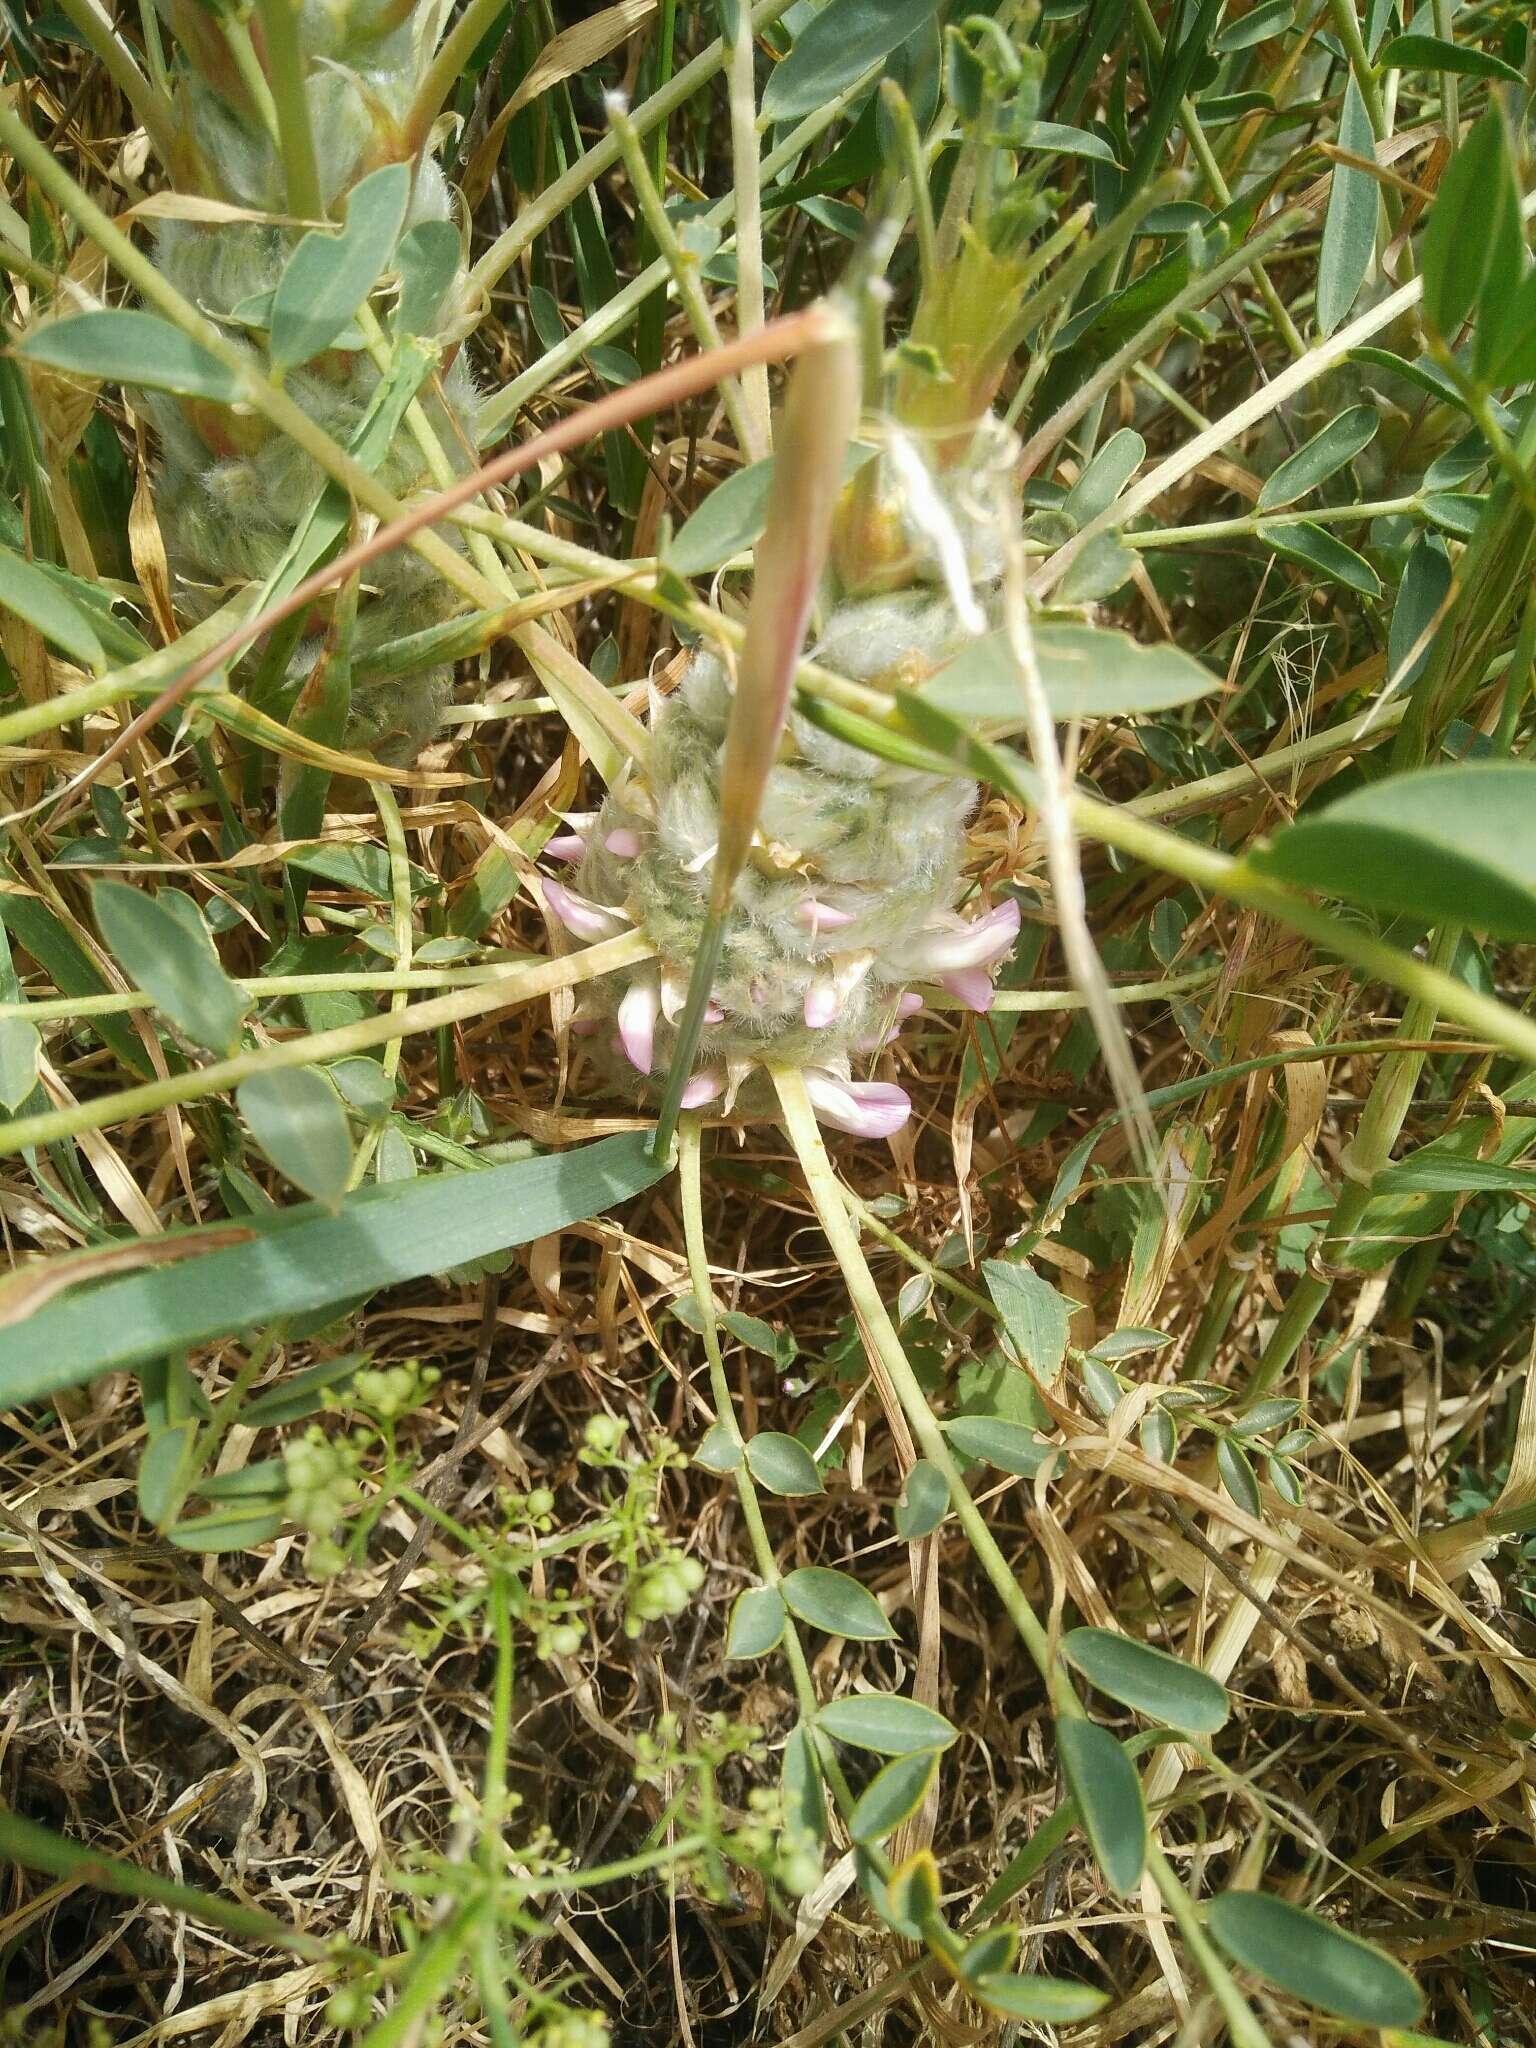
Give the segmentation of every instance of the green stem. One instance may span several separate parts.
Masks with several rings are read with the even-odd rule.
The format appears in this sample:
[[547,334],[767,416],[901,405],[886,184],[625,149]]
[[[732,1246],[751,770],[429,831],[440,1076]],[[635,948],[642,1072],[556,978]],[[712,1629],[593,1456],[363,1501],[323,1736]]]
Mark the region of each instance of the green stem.
[[[746,7],[737,5],[728,67],[733,185],[737,204],[737,269],[736,292],[738,329],[742,334],[760,329],[766,321],[762,242],[761,172],[754,76],[754,35]],[[743,397],[753,432],[741,445],[752,461],[764,458],[771,446],[767,366],[760,364],[749,369],[742,378]]]
[[1356,9],[1356,0],[1328,0],[1329,11],[1335,31],[1345,47],[1354,81],[1360,93],[1375,141],[1379,143],[1388,139],[1390,129],[1378,82],[1365,46]]
[[96,0],[60,0],[61,9],[81,34],[127,102],[135,119],[145,130],[163,166],[174,166],[178,152],[174,110],[162,92],[148,79]]
[[1208,1937],[1193,1904],[1168,1863],[1163,1851],[1154,1843],[1149,1846],[1148,1863],[1154,1882],[1190,1953],[1203,1973],[1222,2011],[1230,2031],[1232,2048],[1272,2048],[1271,2040],[1259,2024],[1226,1965]]
[[[653,179],[639,133],[616,96],[609,99],[607,113],[646,226],[671,275],[681,304],[700,347],[707,352],[720,348],[721,337],[700,278],[698,262],[684,250],[663,205],[661,194]],[[768,450],[738,378],[721,379],[720,395],[740,445],[750,460],[760,459]]]
[[992,1586],[1046,1684],[1058,1715],[1081,1717],[1083,1711],[1063,1667],[1051,1657],[1048,1632],[1031,1605],[971,1493],[903,1349],[867,1263],[798,1069],[772,1068],[771,1073],[789,1135],[804,1172],[813,1207],[839,1267],[866,1340],[893,1387],[924,1457],[940,1470],[949,1488],[952,1505]]
[[650,1150],[652,1158],[660,1161],[669,1158],[685,1089],[703,1027],[703,1021],[724,940],[725,915],[711,913],[706,916],[698,944],[683,1013],[680,1018],[661,1106]]
[[325,218],[307,91],[305,54],[300,43],[300,0],[257,0],[257,9],[262,26],[285,175],[289,212],[304,220],[314,222]]
[[[723,1425],[743,1454],[732,1476],[762,1584],[779,1590],[782,1580],[754,1482],[749,1471],[719,1342],[717,1316],[707,1256],[701,1194],[701,1131],[699,1121],[691,1116],[681,1126],[678,1139],[678,1170],[686,1252],[692,1288],[699,1309],[716,1419]],[[819,1707],[809,1667],[793,1616],[786,1611],[783,1641],[802,1722],[813,1724]],[[852,1812],[855,1798],[835,1758],[822,1755],[821,1762],[844,1819]]]
[[409,154],[416,157],[424,149],[433,124],[464,73],[470,59],[488,29],[505,7],[505,0],[470,0],[440,45],[420,81],[401,128]]

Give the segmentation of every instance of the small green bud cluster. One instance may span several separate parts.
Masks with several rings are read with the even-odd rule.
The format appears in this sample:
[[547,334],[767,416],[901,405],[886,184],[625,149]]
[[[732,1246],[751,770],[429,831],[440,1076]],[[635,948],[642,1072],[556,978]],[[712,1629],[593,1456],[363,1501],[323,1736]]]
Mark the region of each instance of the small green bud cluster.
[[[267,108],[257,105],[248,74],[234,63],[229,38],[244,32],[192,0],[165,0],[184,62],[178,85],[196,164],[175,167],[203,190],[272,220],[163,221],[157,229],[156,262],[164,277],[268,371],[270,303],[301,230],[280,223],[289,209],[284,167]],[[196,616],[214,610],[239,586],[268,579],[284,559],[300,516],[317,498],[326,479],[311,458],[254,414],[205,399],[145,393],[143,402],[159,430],[162,464],[157,509],[181,608]],[[437,11],[403,0],[368,6],[306,3],[297,14],[322,204],[332,212],[360,177],[385,165],[416,155],[405,230],[452,224],[452,198],[439,166],[406,133],[413,96],[432,54]],[[370,657],[451,615],[455,595],[410,549],[398,549],[370,569],[350,635],[353,672],[366,673]],[[451,666],[383,678],[354,689],[344,743],[406,760],[436,729],[452,680]],[[343,334],[336,345],[286,373],[287,394],[342,446],[353,442],[379,391],[380,373],[358,337]],[[441,300],[435,330],[422,339],[441,356],[437,373],[420,393],[427,420],[451,461],[466,468],[475,445],[476,389],[452,336],[460,321],[466,281],[462,261]],[[274,701],[280,709],[318,666],[331,614],[321,606],[306,620],[307,636],[293,652]],[[381,481],[399,495],[427,481],[427,465],[412,436],[401,431],[376,467]]]
[[328,1436],[319,1425],[311,1425],[300,1438],[286,1445],[283,1456],[286,1491],[284,1515],[307,1531],[310,1539],[305,1552],[306,1569],[316,1578],[334,1578],[345,1566],[346,1556],[334,1537],[360,1499],[361,1444],[349,1438]]
[[394,1423],[422,1406],[442,1376],[437,1368],[423,1366],[415,1359],[394,1366],[362,1369],[352,1377],[350,1392],[356,1405],[383,1421]]
[[647,1623],[672,1617],[684,1611],[705,1581],[704,1569],[697,1559],[676,1549],[667,1549],[646,1563],[631,1579],[623,1627],[626,1637],[637,1639]]
[[792,1897],[804,1896],[822,1879],[823,1863],[819,1845],[807,1829],[785,1823],[781,1796],[775,1788],[761,1787],[749,1791],[747,1802],[751,1818],[732,1833],[726,1846],[733,1859],[756,1870]]

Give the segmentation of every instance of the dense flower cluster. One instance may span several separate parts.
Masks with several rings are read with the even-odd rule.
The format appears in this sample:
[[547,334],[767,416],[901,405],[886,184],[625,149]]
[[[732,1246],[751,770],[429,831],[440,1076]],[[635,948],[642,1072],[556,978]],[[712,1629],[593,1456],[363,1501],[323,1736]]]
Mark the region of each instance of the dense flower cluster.
[[[792,714],[761,805],[753,856],[738,881],[686,1106],[733,1101],[763,1064],[799,1066],[820,1119],[866,1137],[891,1136],[911,1113],[907,1094],[892,1081],[856,1077],[923,1004],[922,988],[940,986],[977,1013],[991,1007],[994,975],[1019,932],[1019,906],[1010,897],[988,906],[971,901],[961,873],[973,786],[882,761]],[[720,767],[731,702],[731,678],[718,655],[702,650],[691,662],[676,697],[657,708],[649,769],[612,789],[599,812],[571,818],[545,850],[574,873],[543,882],[546,905],[574,935],[592,943],[638,926],[657,947],[657,961],[587,991],[574,1029],[601,1039],[638,1086],[665,1071],[703,929],[719,820]],[[938,667],[986,617],[990,549],[941,510],[919,524],[905,563],[908,588],[835,600],[810,651],[817,661],[856,681],[915,680]],[[892,465],[900,507],[913,502],[910,443]],[[937,491],[924,469],[919,488]]]

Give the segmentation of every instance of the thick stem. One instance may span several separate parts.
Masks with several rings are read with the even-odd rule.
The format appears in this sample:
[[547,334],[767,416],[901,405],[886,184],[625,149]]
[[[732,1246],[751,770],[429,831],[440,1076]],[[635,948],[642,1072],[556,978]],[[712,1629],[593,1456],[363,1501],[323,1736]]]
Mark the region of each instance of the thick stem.
[[290,213],[308,221],[323,221],[325,214],[308,101],[305,56],[300,39],[300,8],[297,0],[257,0],[277,121]]
[[[743,1446],[719,1342],[716,1308],[707,1258],[701,1196],[701,1150],[699,1121],[689,1117],[679,1131],[679,1181],[687,1258],[692,1288],[699,1310],[716,1417],[739,1447]],[[732,1475],[762,1583],[777,1590],[782,1580],[755,1486],[744,1457]],[[806,1656],[793,1617],[786,1612],[783,1641],[802,1721],[813,1724],[819,1706]],[[844,1819],[852,1812],[855,1798],[835,1758],[822,1756],[821,1761]]]

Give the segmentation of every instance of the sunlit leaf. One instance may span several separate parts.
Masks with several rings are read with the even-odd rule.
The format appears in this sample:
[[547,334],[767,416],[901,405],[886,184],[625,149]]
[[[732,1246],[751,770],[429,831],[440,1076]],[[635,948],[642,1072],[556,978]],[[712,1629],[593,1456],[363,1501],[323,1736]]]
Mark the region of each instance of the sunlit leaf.
[[876,1843],[888,1836],[917,1810],[925,1798],[938,1768],[938,1750],[918,1750],[897,1757],[875,1775],[858,1799],[847,1824],[852,1841],[863,1844]]
[[1423,1997],[1404,1968],[1379,1948],[1272,1894],[1250,1891],[1227,1891],[1213,1900],[1207,1916],[1211,1934],[1230,1958],[1316,2009],[1347,2020],[1378,2027],[1410,2027],[1423,2010]]
[[817,1726],[826,1734],[850,1746],[892,1756],[944,1748],[957,1739],[957,1731],[941,1713],[901,1695],[877,1693],[855,1693],[830,1702],[817,1714]]
[[745,1588],[734,1603],[728,1627],[725,1653],[728,1659],[745,1659],[763,1656],[776,1647],[783,1635],[786,1618],[784,1601],[777,1589],[769,1585]]
[[1084,1626],[1067,1632],[1061,1646],[1067,1661],[1102,1692],[1158,1722],[1193,1733],[1212,1734],[1226,1722],[1230,1708],[1225,1688],[1209,1675],[1162,1650],[1109,1630]]
[[809,1496],[823,1493],[823,1485],[812,1454],[798,1439],[779,1432],[766,1432],[754,1436],[746,1442],[746,1460],[753,1477],[771,1492],[788,1497]]
[[205,349],[158,316],[134,310],[105,310],[84,313],[48,324],[22,339],[17,348],[30,360],[64,372],[125,385],[164,390],[180,395],[204,398],[230,406],[245,395],[241,377]]
[[363,304],[395,247],[410,199],[411,166],[394,162],[364,176],[350,191],[344,228],[338,233],[314,228],[306,233],[289,259],[273,297],[270,331],[270,352],[274,371],[279,374],[306,362],[330,347]]
[[1358,787],[1316,813],[1308,815],[1247,856],[1252,866],[1268,876],[1382,910],[1413,915],[1427,925],[1444,919],[1511,940],[1536,940],[1536,767],[1524,762],[1476,761],[1433,766]]
[[347,1189],[352,1174],[353,1150],[348,1120],[334,1086],[314,1067],[278,1069],[253,1075],[239,1085],[235,1096],[241,1114],[264,1153],[287,1179],[334,1211]]
[[789,1573],[782,1582],[783,1599],[797,1618],[830,1634],[857,1640],[888,1640],[896,1633],[873,1594],[849,1574],[829,1567],[803,1567]]
[[228,1054],[238,1040],[241,1022],[251,1002],[226,976],[196,904],[181,892],[167,888],[155,895],[108,877],[92,885],[92,903],[102,938],[130,978],[187,1037],[213,1051]]
[[938,0],[828,0],[828,4],[802,27],[789,54],[770,75],[762,97],[762,116],[775,123],[796,120],[829,102],[923,26],[937,12]]
[[1056,1738],[1061,1765],[1099,1868],[1112,1889],[1126,1896],[1140,1883],[1146,1853],[1147,1819],[1138,1776],[1122,1745],[1108,1731],[1087,1720],[1075,1717],[1057,1720]]

